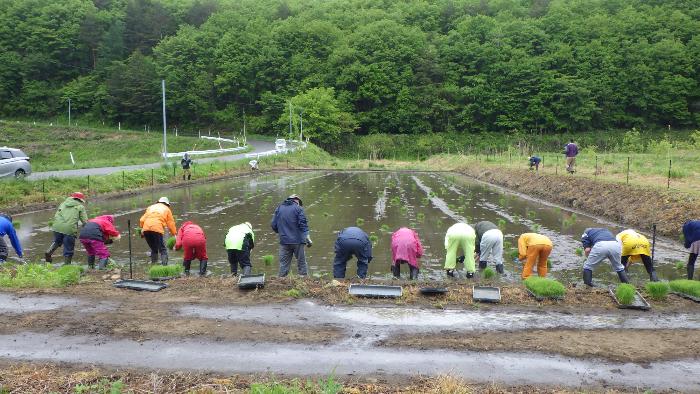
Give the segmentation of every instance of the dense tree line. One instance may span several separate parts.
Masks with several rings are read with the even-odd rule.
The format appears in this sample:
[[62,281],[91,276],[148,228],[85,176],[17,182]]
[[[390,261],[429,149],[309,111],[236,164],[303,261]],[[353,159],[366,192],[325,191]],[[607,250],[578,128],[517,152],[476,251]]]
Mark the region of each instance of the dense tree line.
[[295,130],[299,126],[302,110],[306,134],[328,146],[339,140],[344,132],[375,133],[473,132],[490,131],[546,133],[650,125],[696,127],[700,122],[700,2],[687,0],[169,0],[0,0],[0,114],[4,116],[47,118],[64,112],[68,97],[77,116],[94,121],[120,122],[137,127],[160,124],[160,79],[166,79],[170,123],[182,127],[213,126],[239,129],[245,111],[248,130],[275,134],[288,128],[290,100]]

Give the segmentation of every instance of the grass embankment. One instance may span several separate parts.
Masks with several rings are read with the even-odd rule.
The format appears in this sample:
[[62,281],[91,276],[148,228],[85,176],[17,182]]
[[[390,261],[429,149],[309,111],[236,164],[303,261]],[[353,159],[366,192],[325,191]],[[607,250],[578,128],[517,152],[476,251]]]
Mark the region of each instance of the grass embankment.
[[[94,176],[82,178],[49,179],[32,181],[28,180],[6,182],[2,183],[3,191],[0,195],[0,209],[22,209],[27,205],[62,201],[71,193],[75,191],[81,191],[87,195],[88,203],[91,197],[102,194],[137,190],[153,186],[158,186],[182,183],[179,164],[162,166],[157,169],[126,171],[103,176]],[[329,154],[313,145],[309,144],[308,148],[285,155],[262,157],[258,160],[260,168],[264,170],[295,168],[310,168],[331,166],[335,161]],[[193,180],[197,180],[249,173],[248,158],[232,162],[214,162],[193,167]]]
[[[7,146],[21,149],[31,158],[32,170],[36,172],[54,170],[88,168],[151,163],[161,161],[162,143],[162,133],[152,131],[148,133],[141,131],[86,128],[82,127],[52,126],[45,124],[35,124],[20,122],[0,121],[0,146]],[[176,136],[168,133],[168,152],[182,152],[195,148],[200,150],[237,147],[236,144],[211,140],[190,136]],[[76,165],[72,164],[70,157],[71,151]]]
[[24,265],[11,265],[0,269],[0,288],[54,288],[65,287],[79,282],[82,271],[82,267],[68,265],[56,269],[50,264],[37,264],[32,263]]

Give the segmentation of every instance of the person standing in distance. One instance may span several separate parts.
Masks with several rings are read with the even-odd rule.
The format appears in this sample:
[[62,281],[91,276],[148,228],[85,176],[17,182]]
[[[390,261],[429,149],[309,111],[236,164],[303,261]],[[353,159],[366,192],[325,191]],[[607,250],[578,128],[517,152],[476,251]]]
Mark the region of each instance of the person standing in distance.
[[279,268],[279,277],[286,277],[289,273],[293,255],[297,259],[298,268],[297,272],[299,276],[307,276],[307,267],[305,256],[304,246],[312,247],[312,242],[309,235],[308,224],[303,207],[303,203],[299,195],[293,194],[278,206],[274,212],[271,227],[274,232],[278,234],[280,243],[279,252],[280,267]]
[[578,154],[578,148],[573,139],[571,139],[569,143],[565,146],[566,168],[567,172],[571,174],[575,173],[575,161]]

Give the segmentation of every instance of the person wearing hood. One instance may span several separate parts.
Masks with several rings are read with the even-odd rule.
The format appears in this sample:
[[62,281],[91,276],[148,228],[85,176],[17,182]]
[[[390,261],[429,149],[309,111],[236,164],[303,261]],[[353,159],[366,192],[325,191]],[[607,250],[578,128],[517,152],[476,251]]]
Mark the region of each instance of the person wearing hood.
[[230,265],[231,273],[234,276],[238,274],[238,264],[242,269],[242,275],[250,275],[252,268],[250,258],[250,253],[254,246],[254,234],[252,226],[248,221],[247,222],[234,226],[229,229],[225,239],[225,245],[227,252],[228,261]]
[[8,235],[10,242],[18,257],[23,258],[23,251],[18,237],[14,228],[11,215],[6,214],[0,214],[0,264],[4,263],[8,259],[9,251],[3,237]]
[[653,263],[651,257],[651,249],[649,240],[643,235],[638,233],[632,229],[627,229],[616,235],[616,240],[622,244],[621,262],[627,272],[631,262],[641,261],[650,277],[650,281],[657,282],[658,278],[653,266]]
[[583,267],[583,279],[585,284],[592,287],[593,285],[592,278],[593,268],[607,258],[609,260],[612,267],[617,274],[621,283],[629,283],[624,267],[621,262],[622,246],[608,229],[601,228],[587,228],[582,235],[582,244],[584,249],[584,253],[587,258]]
[[168,265],[168,252],[164,242],[165,228],[167,227],[171,235],[176,235],[177,233],[175,221],[170,207],[170,203],[168,197],[161,197],[156,204],[150,205],[140,219],[141,235],[146,240],[151,252],[151,263],[154,264],[158,261],[158,255],[160,252],[162,265]]
[[528,158],[529,164],[529,168],[531,171],[534,167],[535,171],[539,169],[539,165],[542,160],[540,157],[536,156],[531,156]]
[[503,261],[503,234],[497,225],[489,221],[481,221],[475,225],[476,240],[475,245],[475,252],[478,257],[479,263],[479,269],[482,270],[486,268],[489,261],[495,263],[496,267],[496,271],[500,274],[504,274]]
[[354,255],[357,259],[357,277],[364,280],[367,276],[368,266],[372,259],[372,244],[368,236],[364,231],[357,227],[348,227],[340,231],[335,243],[335,256],[333,268],[333,272],[334,278],[339,279],[345,278],[347,263]]
[[523,280],[527,279],[532,273],[533,268],[537,265],[538,276],[542,278],[546,277],[548,271],[547,260],[552,250],[553,246],[552,242],[547,236],[535,233],[523,233],[518,240],[518,259],[525,262],[521,276]]
[[46,262],[52,262],[52,253],[61,246],[63,247],[64,264],[71,264],[75,246],[75,240],[78,233],[79,225],[84,225],[88,220],[86,210],[84,206],[85,200],[85,196],[79,192],[74,192],[65,201],[61,203],[53,219],[51,229],[53,232],[53,242],[49,248],[45,253],[45,258]]
[[192,261],[197,258],[200,262],[199,269],[199,277],[207,276],[207,271],[208,259],[206,247],[206,237],[202,228],[191,221],[186,221],[181,226],[177,233],[174,249],[177,250],[184,249],[183,263],[185,275],[189,275]]
[[87,253],[88,257],[88,268],[94,269],[96,256],[99,260],[98,265],[98,270],[103,270],[106,268],[110,254],[109,250],[105,245],[112,242],[112,238],[119,240],[121,236],[114,226],[114,219],[112,215],[102,215],[94,218],[88,221],[82,228],[79,235],[79,238]]
[[279,235],[279,258],[280,262],[279,277],[286,277],[289,273],[293,255],[297,258],[298,268],[298,275],[303,276],[307,276],[307,267],[304,246],[311,247],[312,243],[310,238],[308,225],[301,198],[297,195],[293,194],[277,207],[273,215],[271,226],[272,230]]
[[185,153],[182,159],[181,160],[181,164],[183,171],[183,180],[190,180],[191,178],[191,172],[190,168],[192,164],[192,161],[188,153]]
[[695,263],[700,252],[700,220],[690,220],[683,224],[682,230],[684,238],[684,247],[689,249],[689,254],[687,266],[687,279],[692,280],[694,276]]
[[407,264],[410,270],[410,279],[414,280],[418,278],[419,270],[419,263],[418,259],[423,256],[424,251],[418,235],[415,230],[403,227],[392,234],[391,246],[392,254],[392,274],[396,279],[400,279],[400,268],[401,264]]
[[446,259],[444,267],[448,276],[453,277],[457,262],[457,253],[460,248],[463,255],[458,259],[464,263],[467,278],[473,278],[475,271],[475,263],[474,256],[476,235],[474,229],[466,223],[456,223],[447,230],[445,238]]

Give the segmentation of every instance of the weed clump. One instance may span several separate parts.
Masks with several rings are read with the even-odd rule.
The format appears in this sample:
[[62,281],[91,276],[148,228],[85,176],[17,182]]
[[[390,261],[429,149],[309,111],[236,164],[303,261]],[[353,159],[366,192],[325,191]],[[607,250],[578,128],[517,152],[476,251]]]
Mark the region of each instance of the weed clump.
[[17,266],[15,270],[7,268],[0,270],[0,287],[15,288],[48,288],[65,287],[79,282],[82,268],[78,266],[67,265],[56,269],[50,264],[30,264]]
[[274,256],[272,255],[264,255],[263,257],[262,255],[263,262],[265,266],[271,266],[274,260]]
[[685,279],[680,280],[676,280],[669,282],[669,286],[673,291],[689,295],[695,297],[700,297],[700,281],[691,280]]
[[495,276],[495,272],[492,268],[488,267],[483,270],[483,274],[482,274],[484,279],[490,279],[494,277]]
[[631,285],[626,283],[622,283],[617,286],[615,293],[616,297],[620,303],[620,304],[624,305],[628,305],[632,304],[635,298],[635,294],[636,292],[635,287]]
[[645,289],[651,299],[658,301],[665,300],[670,288],[668,283],[664,282],[649,282],[645,285]]
[[183,266],[178,264],[176,265],[165,265],[167,266],[159,265],[154,265],[149,268],[149,276],[151,279],[160,278],[173,277],[180,276],[183,271]]
[[552,279],[531,276],[524,281],[525,287],[538,297],[563,297],[566,291],[564,285],[557,281]]
[[176,237],[172,236],[170,237],[169,237],[166,243],[166,247],[169,249],[173,249],[176,243]]

